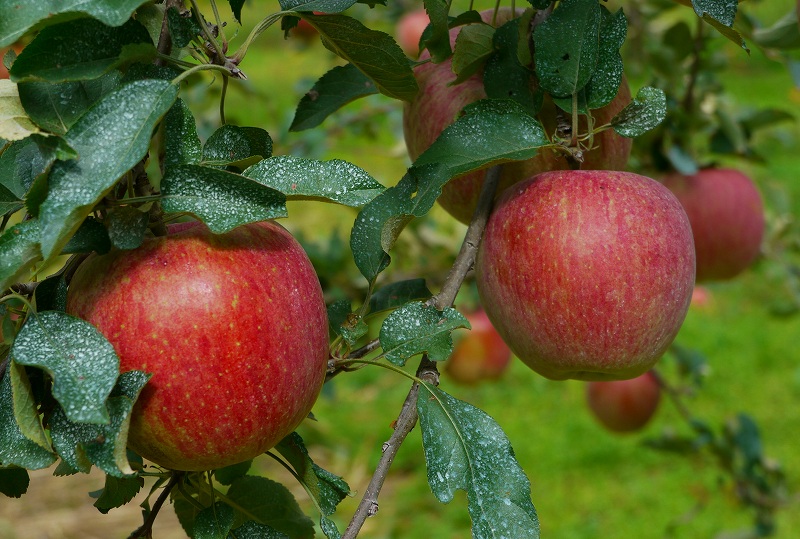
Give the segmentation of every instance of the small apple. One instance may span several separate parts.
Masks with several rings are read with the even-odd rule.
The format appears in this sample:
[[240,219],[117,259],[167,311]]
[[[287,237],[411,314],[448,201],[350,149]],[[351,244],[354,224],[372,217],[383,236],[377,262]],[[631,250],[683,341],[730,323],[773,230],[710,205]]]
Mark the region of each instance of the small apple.
[[695,253],[689,221],[676,197],[659,182],[633,173],[609,171],[554,171],[543,173],[511,187],[503,193],[491,215],[478,250],[475,272],[479,296],[490,320],[517,357],[539,374],[551,379],[609,380],[636,377],[651,368],[674,339],[687,313],[694,283]]
[[[437,64],[429,62],[415,66],[414,71],[420,90],[416,97],[404,106],[404,134],[409,156],[413,161],[426,150],[446,127],[452,124],[466,105],[487,97],[483,84],[482,73],[477,73],[458,85],[450,86],[456,77],[452,70],[452,60],[448,60]],[[476,206],[486,171],[478,170],[447,182],[438,201],[443,208],[461,222],[468,223]],[[592,149],[584,153],[583,169],[621,170],[626,167],[630,153],[632,140],[616,134],[613,130],[605,130],[594,137]],[[571,164],[562,153],[551,150],[543,150],[529,161],[513,162],[505,164],[498,188],[498,193],[517,182],[544,171],[571,169]],[[632,100],[627,81],[624,77],[617,95],[607,106],[592,111],[596,126],[606,124]],[[551,99],[547,97],[538,116],[550,137],[555,132],[557,123],[557,109]],[[495,25],[500,26],[514,17],[514,12],[509,8],[500,8]],[[481,11],[482,19],[489,24],[494,10]],[[450,31],[451,45],[454,45],[461,26]],[[579,126],[583,133],[586,129],[586,118],[581,116]],[[423,51],[420,60],[429,59],[429,52]]]
[[419,41],[424,31],[430,22],[427,12],[421,8],[406,13],[397,20],[395,31],[395,35],[398,43],[406,54],[415,58],[419,56]]
[[700,285],[696,285],[693,290],[691,302],[690,306],[693,308],[704,311],[711,310],[714,304],[714,299],[712,291],[708,287]]
[[638,431],[646,425],[656,412],[661,396],[661,388],[656,375],[651,370],[637,377],[626,380],[588,382],[586,386],[586,396],[588,407],[598,421],[610,431],[622,433]]
[[484,310],[480,308],[465,315],[472,328],[456,342],[453,353],[445,363],[445,371],[454,381],[464,384],[475,384],[481,381],[497,379],[505,372],[512,358],[512,353],[490,321]]
[[167,236],[147,239],[139,249],[90,256],[76,271],[68,291],[67,312],[91,322],[111,342],[120,358],[120,371],[141,370],[152,374],[135,405],[129,431],[129,447],[148,460],[171,469],[192,471],[214,469],[251,459],[277,444],[308,415],[324,382],[328,352],[327,314],[320,285],[311,263],[298,242],[281,226],[273,222],[251,223],[217,236],[198,222],[171,226]]
[[697,281],[702,282],[731,279],[752,265],[759,255],[765,226],[763,204],[759,192],[750,178],[736,170],[724,168],[707,168],[689,176],[673,173],[663,179],[663,183],[673,191],[684,207],[693,230],[697,260]]

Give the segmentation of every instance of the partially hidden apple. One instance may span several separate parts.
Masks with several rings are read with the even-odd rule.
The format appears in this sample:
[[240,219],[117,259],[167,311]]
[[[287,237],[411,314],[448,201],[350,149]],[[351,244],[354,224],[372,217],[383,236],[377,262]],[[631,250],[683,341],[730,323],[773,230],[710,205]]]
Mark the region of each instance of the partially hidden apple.
[[204,225],[197,222],[171,226],[167,236],[147,239],[139,249],[90,256],[77,270],[68,289],[67,312],[93,323],[119,354],[121,371],[140,370],[153,374],[134,406],[129,432],[129,447],[146,459],[170,469],[191,471],[215,469],[247,460],[266,451],[291,432],[309,413],[324,383],[328,351],[327,314],[319,281],[309,260],[299,243],[281,226],[273,222],[250,223],[216,236]]
[[661,388],[656,376],[651,370],[639,376],[628,380],[606,381],[595,381],[586,383],[586,396],[587,404],[596,419],[610,431],[621,433],[635,432],[643,428],[651,419],[657,410],[661,395]]
[[484,310],[480,308],[464,314],[470,323],[471,330],[465,332],[456,343],[453,352],[450,357],[445,363],[445,371],[455,382],[467,385],[476,384],[482,381],[499,379],[507,369],[512,359],[512,353],[490,321]]
[[[426,62],[415,67],[414,71],[420,90],[416,97],[404,106],[404,135],[410,159],[415,160],[430,146],[443,130],[455,121],[465,106],[487,97],[483,84],[482,72],[477,73],[461,83],[451,86],[456,77],[452,70],[452,60],[448,60],[437,64]],[[483,169],[455,178],[446,184],[438,201],[445,210],[461,222],[468,223],[476,206],[485,174]],[[582,169],[622,170],[626,167],[631,149],[631,139],[623,137],[608,129],[595,136],[592,149],[583,153]],[[504,165],[497,193],[514,184],[540,172],[571,169],[571,163],[563,153],[552,150],[542,150],[533,158],[527,161],[511,162]],[[591,111],[596,125],[606,124],[632,100],[627,81],[624,77],[616,96],[607,106]],[[542,107],[539,117],[548,135],[552,136],[557,126],[557,107],[548,97]],[[513,18],[514,12],[509,8],[500,8],[494,24],[499,26]],[[461,26],[450,31],[451,45],[455,45]],[[493,10],[481,11],[482,20],[491,23]],[[580,116],[579,127],[582,132],[586,130],[586,117]],[[423,51],[420,60],[429,59],[428,51]],[[563,113],[568,119],[570,114]]]
[[543,173],[505,190],[487,224],[477,255],[476,280],[481,303],[495,327],[517,357],[539,374],[551,379],[607,380],[633,378],[650,369],[673,341],[688,311],[695,277],[695,253],[689,221],[676,197],[657,181],[632,173],[611,171],[555,171]]
[[697,259],[697,282],[704,282],[731,279],[750,267],[759,256],[765,225],[763,203],[758,190],[751,179],[739,171],[727,168],[706,168],[693,175],[670,174],[663,179],[663,183],[671,189],[684,206],[693,230]]
[[419,45],[420,39],[424,31],[430,22],[428,15],[424,8],[420,8],[408,12],[404,14],[398,19],[395,29],[395,35],[398,43],[405,53],[410,56],[415,58],[419,56]]

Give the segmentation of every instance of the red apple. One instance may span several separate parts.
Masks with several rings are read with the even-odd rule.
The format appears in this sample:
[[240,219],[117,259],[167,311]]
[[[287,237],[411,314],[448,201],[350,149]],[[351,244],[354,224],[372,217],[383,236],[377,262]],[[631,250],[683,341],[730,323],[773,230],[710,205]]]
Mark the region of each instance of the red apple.
[[397,41],[406,54],[412,57],[419,57],[419,42],[423,33],[430,21],[427,12],[422,8],[407,12],[399,18],[396,24],[395,33]]
[[675,173],[664,178],[663,183],[674,192],[683,205],[691,223],[697,254],[697,282],[732,279],[753,264],[759,255],[765,226],[763,204],[759,193],[751,179],[737,170],[721,168],[701,169],[696,175],[686,176]]
[[[483,86],[482,73],[477,73],[458,85],[449,86],[457,78],[452,69],[451,59],[438,64],[430,62],[417,66],[414,70],[420,89],[416,97],[404,106],[404,135],[410,157],[413,161],[426,150],[446,127],[455,121],[464,106],[487,97]],[[468,223],[476,206],[485,173],[481,170],[464,175],[448,182],[438,200],[442,207],[461,222]],[[595,136],[593,149],[584,153],[583,169],[621,170],[626,167],[631,148],[631,139],[619,136],[612,130],[607,130]],[[570,163],[562,153],[551,150],[543,150],[531,160],[507,163],[503,168],[498,193],[513,184],[543,171],[571,169]],[[632,100],[627,82],[624,78],[618,93],[611,103],[592,112],[596,125],[606,124]],[[557,109],[550,99],[546,99],[539,116],[548,134],[552,136],[556,128]],[[495,24],[499,26],[511,19],[514,12],[507,8],[501,8]],[[481,13],[483,20],[488,23],[491,19],[493,11],[488,10]],[[451,30],[450,35],[453,45],[461,27]],[[579,123],[581,132],[586,131],[586,120],[582,115]],[[424,50],[420,59],[426,59],[430,55]]]
[[217,236],[199,223],[172,227],[168,236],[148,239],[139,249],[92,256],[79,267],[68,290],[67,312],[93,323],[113,345],[120,358],[121,371],[142,370],[152,374],[135,405],[129,432],[129,447],[147,459],[168,468],[180,470],[215,469],[250,459],[274,446],[307,416],[323,385],[328,355],[328,334],[326,310],[319,281],[302,247],[284,228],[273,222],[247,224]]
[[508,367],[512,356],[511,352],[482,309],[465,314],[471,326],[470,330],[458,340],[450,357],[445,363],[445,370],[454,381],[464,384],[475,384],[484,380],[498,379]]
[[657,377],[651,370],[633,379],[612,381],[597,381],[586,383],[586,396],[588,407],[599,422],[609,430],[620,433],[637,431],[644,427],[656,412],[660,400],[661,390]]
[[573,378],[587,380],[634,378],[651,368],[671,344],[687,313],[694,283],[695,255],[689,221],[676,197],[660,183],[638,174],[610,171],[555,171],[540,174],[508,189],[499,199],[480,243],[476,264],[476,279],[481,302],[494,326],[517,357],[538,373],[553,380]]

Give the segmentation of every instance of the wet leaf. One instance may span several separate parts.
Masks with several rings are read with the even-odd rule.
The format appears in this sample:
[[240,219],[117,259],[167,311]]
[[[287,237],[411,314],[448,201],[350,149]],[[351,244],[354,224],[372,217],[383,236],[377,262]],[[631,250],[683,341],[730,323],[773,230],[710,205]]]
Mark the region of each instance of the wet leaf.
[[119,178],[143,158],[149,147],[151,134],[156,124],[168,110],[177,97],[177,87],[165,81],[146,80],[132,82],[105,96],[75,123],[64,136],[67,143],[79,153],[80,159],[66,162],[58,161],[53,165],[49,179],[49,192],[40,209],[43,256],[47,259],[56,254],[96,204],[114,185]]
[[11,380],[14,416],[21,433],[27,438],[49,452],[53,450],[43,428],[39,414],[36,400],[34,396],[30,381],[24,367],[14,361],[10,361],[7,373]]
[[88,217],[80,226],[64,247],[61,254],[87,253],[96,252],[104,254],[110,250],[111,246],[111,242],[108,231],[103,224],[93,217]]
[[0,79],[0,138],[10,141],[21,140],[40,131],[37,127],[31,120],[26,113],[20,100],[17,85],[9,80],[4,79]]
[[0,290],[5,290],[24,276],[34,263],[42,259],[39,248],[40,234],[39,222],[35,218],[9,227],[0,236]]
[[734,22],[738,7],[738,0],[692,0],[692,6],[698,16],[703,17],[706,13],[711,17],[725,26],[732,27]]
[[18,498],[27,492],[30,480],[27,470],[15,466],[10,468],[0,468],[0,493],[8,497]]
[[303,97],[298,104],[293,121],[288,131],[297,132],[318,126],[331,114],[347,104],[359,98],[378,93],[374,83],[352,63],[344,66],[336,66],[322,76]]
[[117,477],[106,474],[104,488],[89,495],[97,499],[93,505],[102,513],[105,514],[111,509],[123,506],[132,500],[141,489],[144,484],[144,478],[139,476],[127,477]]
[[391,313],[382,324],[379,335],[380,342],[387,359],[398,365],[404,365],[407,359],[415,355],[427,353],[432,361],[445,361],[453,351],[452,330],[459,328],[470,328],[470,324],[465,317],[453,308],[449,308],[439,311],[434,307],[426,305],[422,302],[411,302]]
[[173,105],[165,116],[164,121],[165,137],[165,168],[178,165],[191,164],[199,164],[202,158],[202,145],[197,133],[195,119],[186,102],[179,98]]
[[320,199],[327,200],[348,206],[359,207],[364,205],[384,190],[385,188],[360,167],[339,159],[324,161],[294,157],[286,155],[263,160],[244,171],[243,175],[284,194],[289,199]]
[[214,476],[217,481],[218,482],[224,485],[230,485],[235,480],[246,475],[252,465],[252,460],[248,460],[243,462],[231,465],[214,471]]
[[532,73],[528,67],[520,63],[518,55],[518,49],[520,38],[520,19],[513,19],[496,30],[493,39],[493,52],[485,65],[483,80],[486,93],[489,98],[502,99],[510,99],[516,102],[529,114],[534,116],[538,113],[542,103],[542,97],[541,92],[532,90],[530,83]]
[[330,13],[338,13],[350,7],[356,3],[356,0],[279,0],[282,11],[296,11]]
[[20,200],[24,199],[29,190],[38,176],[46,172],[58,156],[57,141],[56,137],[46,137],[38,135],[33,135],[22,140],[11,143],[0,156],[0,185],[4,186]]
[[458,76],[453,84],[458,84],[477,72],[484,64],[494,51],[493,40],[495,29],[487,24],[471,24],[461,29],[456,39],[452,62],[452,70]]
[[47,278],[38,284],[34,294],[34,298],[37,311],[48,311],[52,310],[65,311],[66,307],[67,284],[62,272]]
[[252,521],[248,521],[234,530],[237,539],[291,539],[290,536],[280,532],[269,526],[257,523]]
[[243,224],[277,218],[286,217],[285,197],[280,193],[249,178],[214,168],[192,165],[173,166],[167,170],[161,183],[162,195],[162,206],[165,212],[190,212],[205,222],[214,233],[223,233]]
[[18,334],[11,350],[11,357],[19,364],[37,367],[47,371],[53,379],[53,395],[63,407],[68,418],[72,421],[97,424],[107,424],[110,419],[105,406],[105,401],[115,384],[119,371],[119,360],[111,344],[90,323],[58,311],[47,311],[30,315]]
[[426,300],[432,296],[432,294],[426,285],[425,279],[419,278],[392,283],[387,285],[379,289],[370,297],[369,306],[369,313],[373,314],[395,308],[415,300]]
[[24,204],[22,200],[16,196],[4,186],[0,185],[0,215],[4,215],[13,213],[22,208]]
[[417,401],[429,482],[434,495],[444,504],[452,501],[456,489],[467,491],[468,508],[472,521],[472,536],[477,539],[506,537],[535,539],[539,537],[539,524],[536,511],[531,500],[530,483],[516,459],[506,435],[495,421],[482,411],[449,395],[429,384],[422,383]]
[[156,52],[146,28],[136,20],[129,20],[119,27],[108,26],[95,19],[81,18],[45,27],[21,52],[11,68],[10,75],[13,81],[36,80],[56,83],[70,81],[94,79],[124,63],[134,60],[147,60],[154,57]]
[[203,148],[201,164],[207,166],[233,166],[243,169],[262,159],[266,159],[272,155],[272,140],[266,130],[254,127],[242,127],[226,124],[215,131],[208,139]]
[[195,520],[193,528],[193,539],[226,539],[233,525],[235,514],[233,509],[228,505],[222,502],[217,502],[212,506],[207,508],[199,512]]
[[640,135],[652,129],[660,124],[666,116],[666,97],[663,90],[651,87],[643,87],[639,91],[633,101],[615,116],[611,121],[612,128],[620,135],[632,138]]
[[134,249],[138,247],[143,243],[145,235],[148,229],[149,217],[148,213],[139,210],[130,206],[122,206],[109,211],[106,221],[107,236],[113,246],[119,249]]
[[[245,476],[234,481],[226,496],[249,514],[258,518],[260,522],[294,538],[301,539],[311,538],[314,534],[313,522],[303,513],[294,497],[287,488],[278,483],[263,477],[251,476]],[[239,513],[234,528],[242,524],[247,520],[251,520]]]

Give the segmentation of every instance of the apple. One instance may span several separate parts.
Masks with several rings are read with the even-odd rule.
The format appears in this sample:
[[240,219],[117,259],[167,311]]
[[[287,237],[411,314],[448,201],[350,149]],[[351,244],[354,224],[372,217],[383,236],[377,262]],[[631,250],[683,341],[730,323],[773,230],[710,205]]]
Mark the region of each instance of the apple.
[[690,303],[695,275],[695,255],[690,224],[682,206],[671,192],[655,180],[629,172],[605,171],[550,171],[512,186],[501,195],[490,217],[478,250],[475,271],[480,300],[492,323],[517,357],[539,374],[550,379],[603,380],[633,378],[650,369],[670,345],[685,318]]
[[706,168],[693,175],[670,174],[663,179],[663,183],[672,190],[684,206],[693,230],[697,260],[697,282],[703,282],[731,279],[747,269],[759,256],[765,225],[763,204],[759,192],[750,178],[736,170],[725,168]]
[[610,431],[622,433],[638,431],[646,425],[656,412],[661,396],[661,388],[656,375],[651,370],[639,376],[628,380],[606,381],[595,381],[586,383],[586,398],[588,406],[596,419]]
[[[452,60],[436,64],[429,62],[414,67],[414,71],[420,90],[416,97],[404,106],[403,126],[406,144],[410,158],[414,160],[426,150],[446,127],[452,124],[466,105],[487,97],[483,86],[482,73],[477,73],[458,85],[449,86],[457,78],[452,69]],[[456,178],[446,184],[438,201],[445,210],[461,222],[468,223],[476,206],[486,171],[478,170]],[[606,130],[594,137],[592,149],[584,153],[583,169],[622,170],[627,166],[632,140],[616,134],[613,130]],[[552,150],[543,150],[530,160],[505,164],[498,188],[498,193],[517,182],[544,171],[571,169],[571,164],[563,153]],[[611,103],[592,112],[596,125],[606,124],[632,100],[627,81],[624,77],[618,93]],[[549,136],[555,132],[557,121],[557,110],[552,100],[546,98],[539,116]],[[495,25],[499,26],[514,17],[511,8],[500,8]],[[491,21],[493,10],[481,11],[482,18],[487,23]],[[451,30],[450,36],[453,46],[461,27]],[[586,119],[582,116],[579,122],[581,132],[586,131]],[[423,51],[420,60],[429,58],[429,52]]]
[[170,469],[193,471],[215,469],[247,460],[268,450],[292,431],[308,415],[323,385],[329,355],[327,314],[319,281],[309,260],[299,243],[281,226],[273,222],[251,223],[219,235],[212,234],[205,225],[195,222],[171,227],[167,236],[147,239],[139,249],[90,256],[77,270],[68,289],[67,312],[90,322],[111,342],[119,356],[121,371],[140,370],[153,374],[134,406],[129,432],[129,447],[146,459]]
[[23,48],[23,43],[18,42],[9,47],[0,48],[0,79],[9,79],[9,74],[8,70],[5,66],[4,61],[5,56],[12,48],[15,54],[19,55]]
[[398,43],[406,54],[412,57],[419,57],[419,41],[424,31],[430,23],[428,15],[424,8],[420,8],[406,13],[399,18],[396,24],[395,32],[396,38]]
[[510,363],[512,357],[512,353],[490,321],[484,310],[479,308],[465,314],[471,326],[471,330],[458,340],[450,357],[445,363],[445,372],[456,382],[468,385],[477,383],[481,381],[499,379]]

